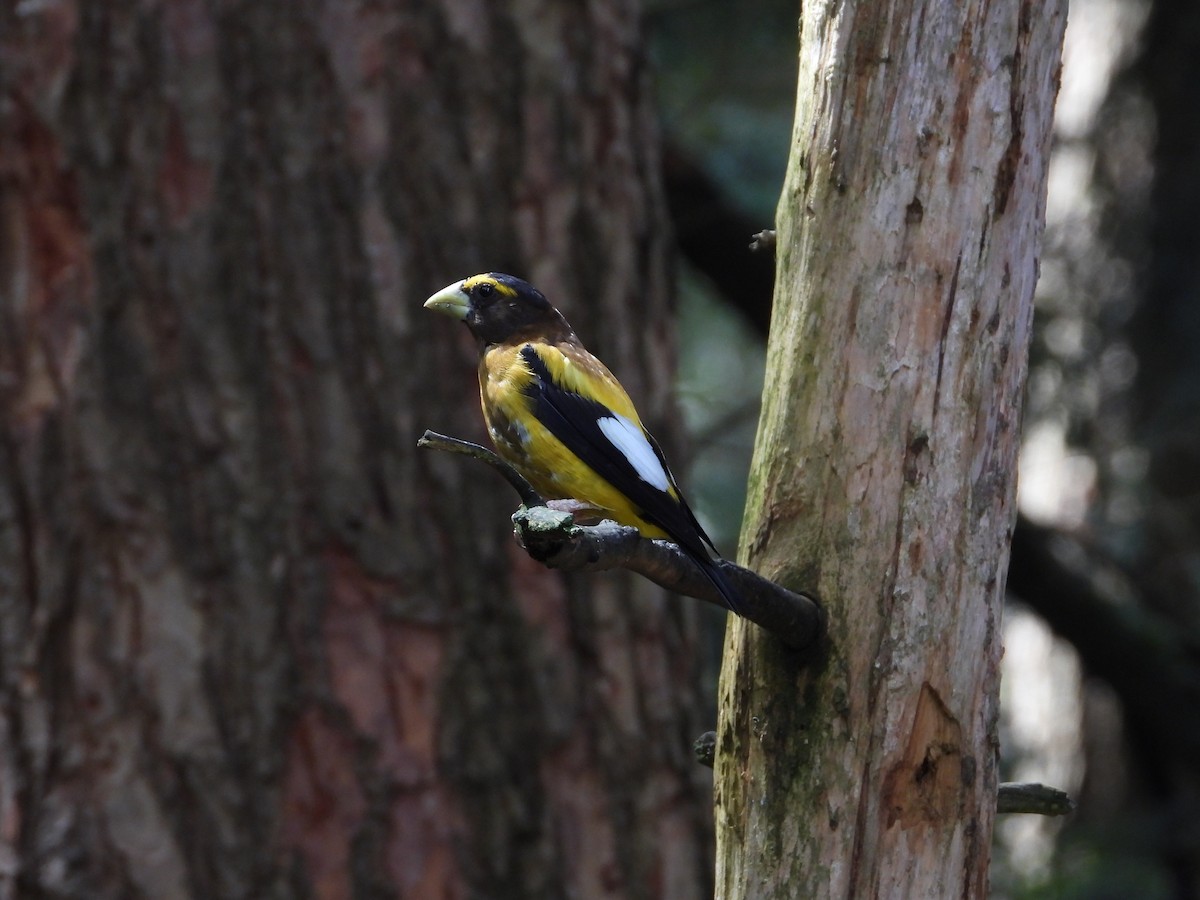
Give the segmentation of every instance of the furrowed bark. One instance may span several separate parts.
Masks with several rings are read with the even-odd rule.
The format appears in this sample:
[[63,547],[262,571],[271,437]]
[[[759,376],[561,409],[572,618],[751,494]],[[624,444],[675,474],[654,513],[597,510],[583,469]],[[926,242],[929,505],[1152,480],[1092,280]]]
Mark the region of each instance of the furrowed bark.
[[4,898],[701,896],[712,892],[706,789],[687,748],[700,726],[694,615],[628,576],[570,580],[530,563],[511,543],[508,491],[486,474],[415,450],[425,426],[482,438],[472,340],[420,306],[431,290],[478,270],[507,269],[537,282],[619,374],[659,433],[669,435],[672,358],[667,234],[638,9],[625,0],[543,6],[436,2],[63,2],[0,5],[0,888]]

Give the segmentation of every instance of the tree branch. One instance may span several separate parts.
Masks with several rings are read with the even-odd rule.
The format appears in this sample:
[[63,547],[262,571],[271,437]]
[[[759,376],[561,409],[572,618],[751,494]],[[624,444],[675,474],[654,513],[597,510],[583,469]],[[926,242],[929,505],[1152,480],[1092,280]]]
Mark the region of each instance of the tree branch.
[[544,506],[546,501],[533,488],[525,478],[493,452],[477,444],[426,430],[416,444],[420,448],[440,450],[467,456],[484,462],[491,466],[512,486],[526,506]]
[[1000,783],[998,791],[997,814],[1015,814],[1020,813],[1050,816],[1060,816],[1074,811],[1075,805],[1067,793],[1059,789],[1036,783]]
[[[671,541],[642,538],[637,529],[606,520],[596,525],[576,525],[571,513],[551,508],[511,466],[483,446],[426,431],[417,446],[461,454],[484,461],[500,472],[521,497],[524,505],[512,516],[517,539],[530,556],[549,567],[567,571],[599,571],[622,568],[634,571],[668,590],[726,608],[718,593],[695,563]],[[743,616],[773,634],[791,649],[808,651],[814,649],[824,633],[824,611],[812,596],[788,590],[743,567],[722,559],[717,562],[722,574],[739,594]]]

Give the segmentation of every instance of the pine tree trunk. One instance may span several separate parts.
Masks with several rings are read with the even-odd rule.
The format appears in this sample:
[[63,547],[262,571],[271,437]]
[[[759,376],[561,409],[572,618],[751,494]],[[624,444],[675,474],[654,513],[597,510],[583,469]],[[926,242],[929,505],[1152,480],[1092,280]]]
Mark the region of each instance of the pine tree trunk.
[[696,897],[711,892],[705,799],[689,750],[698,731],[693,614],[631,578],[564,580],[514,550],[507,518],[517,500],[484,468],[414,449],[425,427],[481,439],[473,346],[465,331],[421,310],[421,299],[454,278],[493,268],[529,276],[562,307],[659,425],[668,417],[671,352],[664,214],[637,12],[626,0],[518,11],[464,2],[65,3],[5,4],[0,14],[0,789],[0,897]]
[[817,590],[829,610],[830,638],[822,656],[805,669],[758,629],[739,623],[728,631],[722,681],[717,780],[718,898],[868,897],[984,897],[995,801],[1000,618],[1014,501],[1020,411],[1044,209],[1047,154],[1066,2],[906,2],[803,5],[797,114],[788,177],[779,206],[777,284],[767,363],[769,370],[742,540],[743,561],[785,585]]

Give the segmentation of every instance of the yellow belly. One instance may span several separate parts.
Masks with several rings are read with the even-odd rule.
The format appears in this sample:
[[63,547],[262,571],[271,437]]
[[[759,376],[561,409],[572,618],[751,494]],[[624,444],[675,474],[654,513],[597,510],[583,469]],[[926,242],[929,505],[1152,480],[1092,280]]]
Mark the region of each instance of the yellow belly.
[[[638,509],[618,490],[596,473],[537,420],[532,411],[532,401],[524,392],[534,377],[519,356],[523,341],[489,349],[481,361],[479,373],[482,409],[489,433],[499,455],[516,468],[546,500],[571,499],[592,506],[620,524],[636,527],[646,537],[669,537],[664,531],[643,519]],[[589,385],[601,403],[640,425],[636,410],[621,386],[602,364],[593,359]],[[542,356],[557,378],[571,390],[580,390],[582,374],[552,352]]]
[[621,524],[636,527],[646,537],[665,538],[668,534],[641,518],[638,510],[615,488],[584,463],[541,424],[531,419],[519,424],[496,421],[499,417],[489,416],[485,405],[484,411],[490,435],[499,455],[517,469],[543,498],[548,500],[563,499],[575,500],[600,510],[604,518],[610,518]]

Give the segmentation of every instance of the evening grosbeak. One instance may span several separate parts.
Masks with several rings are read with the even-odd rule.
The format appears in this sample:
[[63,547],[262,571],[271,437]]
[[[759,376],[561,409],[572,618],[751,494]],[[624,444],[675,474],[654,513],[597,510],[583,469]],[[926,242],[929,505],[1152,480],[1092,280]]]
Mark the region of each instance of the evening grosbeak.
[[587,351],[563,316],[531,284],[510,275],[487,272],[453,284],[430,297],[423,306],[462,320],[478,341],[481,354],[479,376],[482,408],[488,431],[499,455],[512,465],[547,499],[573,501],[638,530],[647,538],[669,538],[694,560],[733,612],[738,612],[738,599],[708,552],[716,550],[685,501],[656,441],[644,428],[629,396],[605,365]]

